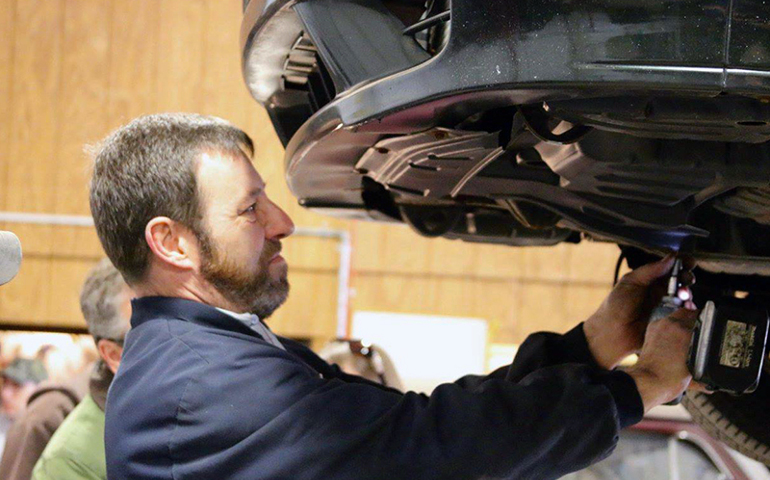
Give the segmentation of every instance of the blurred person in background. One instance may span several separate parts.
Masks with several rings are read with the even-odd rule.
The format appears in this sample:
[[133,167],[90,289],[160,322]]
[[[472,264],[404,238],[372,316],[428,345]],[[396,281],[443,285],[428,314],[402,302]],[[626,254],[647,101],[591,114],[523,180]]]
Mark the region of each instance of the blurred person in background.
[[87,335],[47,332],[15,331],[11,332],[0,332],[0,342],[2,346],[0,353],[0,366],[9,365],[14,358],[37,358],[42,361],[51,380],[68,379],[79,372],[90,367],[98,357],[92,336]]
[[403,391],[403,385],[394,364],[387,353],[381,347],[359,340],[349,340],[339,339],[327,343],[318,354],[324,360],[330,364],[336,365],[345,373],[356,375],[377,383]]
[[104,445],[104,410],[107,392],[120,363],[123,347],[123,340],[129,328],[131,292],[118,272],[108,260],[104,259],[91,271],[84,284],[80,299],[81,309],[90,333],[96,343],[100,357],[90,381],[89,392],[54,433],[32,471],[32,478],[37,480],[54,479],[60,480],[79,479],[107,479]]
[[12,420],[16,420],[24,410],[27,402],[39,383],[47,379],[48,375],[42,362],[37,359],[33,359],[17,358],[2,371],[3,384],[0,390],[0,397],[2,400],[2,413]]
[[[6,435],[9,428],[11,424],[10,419],[6,418],[1,412],[0,415],[0,458],[2,454],[6,440]],[[0,335],[0,364],[2,364],[2,356],[5,351],[3,348],[3,341],[4,339],[2,335]],[[2,400],[0,397],[0,413],[2,410]],[[0,390],[2,387],[2,379],[0,379]]]
[[41,347],[36,356],[36,360],[49,372],[48,379],[38,384],[29,396],[24,408],[14,421],[7,434],[6,443],[0,462],[0,479],[5,480],[29,479],[35,463],[53,434],[65,418],[82,399],[88,388],[88,379],[92,365],[83,365],[81,361],[84,355],[79,349],[63,349],[58,346],[48,344]]
[[[42,363],[36,359],[15,358],[0,374],[2,381],[2,386],[0,386],[0,453],[4,453],[4,449],[12,435],[14,424],[21,415],[29,399],[39,383],[49,378]],[[6,480],[0,467],[0,479]]]
[[[88,379],[97,355],[92,338],[87,335],[71,335],[60,333],[26,332],[1,332],[0,337],[0,364],[9,364],[16,358],[36,358],[42,362],[48,375],[48,379],[40,383],[30,396],[25,409],[14,422],[0,412],[0,460],[2,457],[7,433],[17,451],[35,448],[28,443],[37,438],[37,455],[39,455],[53,432],[86,393],[88,388]],[[14,430],[9,433],[12,424]],[[31,471],[30,464],[27,477]],[[17,440],[23,438],[28,441]],[[90,344],[85,343],[86,338]]]
[[[68,348],[63,348],[59,345],[48,344],[41,347],[35,357],[42,362],[49,376],[47,382],[62,383],[68,383],[84,371],[88,372],[93,365],[84,362],[85,356],[84,352],[78,348],[72,340]],[[79,390],[85,393],[85,388],[87,387],[87,375],[83,375],[86,379],[83,383],[83,388]]]

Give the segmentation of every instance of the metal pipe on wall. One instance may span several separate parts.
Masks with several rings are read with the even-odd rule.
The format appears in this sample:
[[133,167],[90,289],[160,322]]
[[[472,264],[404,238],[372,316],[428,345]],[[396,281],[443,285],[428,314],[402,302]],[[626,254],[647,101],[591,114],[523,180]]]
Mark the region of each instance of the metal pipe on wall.
[[[337,317],[336,336],[340,338],[348,338],[350,275],[351,271],[352,245],[350,233],[345,230],[319,228],[297,227],[293,235],[298,236],[336,239],[339,243],[339,253],[340,257],[338,271],[337,302]],[[57,226],[90,227],[95,226],[92,217],[88,216],[17,212],[0,212],[0,222]]]

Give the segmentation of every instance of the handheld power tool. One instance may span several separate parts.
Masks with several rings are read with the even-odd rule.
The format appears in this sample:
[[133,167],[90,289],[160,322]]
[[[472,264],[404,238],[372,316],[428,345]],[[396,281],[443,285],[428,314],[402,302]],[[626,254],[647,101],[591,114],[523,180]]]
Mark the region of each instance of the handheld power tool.
[[[733,297],[724,297],[716,301],[707,301],[697,320],[690,346],[687,365],[694,381],[701,383],[711,390],[725,392],[735,395],[750,393],[756,389],[759,383],[763,365],[766,355],[766,342],[770,321],[767,308],[749,299],[741,299]],[[684,288],[679,278],[683,270],[682,261],[677,259],[672,269],[666,294],[651,315],[650,321],[657,321],[669,315],[681,307],[689,297],[689,291]]]

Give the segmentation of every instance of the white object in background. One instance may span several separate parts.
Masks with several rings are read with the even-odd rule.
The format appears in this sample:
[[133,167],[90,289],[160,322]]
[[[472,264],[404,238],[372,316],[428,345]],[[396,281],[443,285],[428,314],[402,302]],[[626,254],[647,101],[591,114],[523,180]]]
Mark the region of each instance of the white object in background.
[[19,271],[22,259],[22,251],[20,242],[17,236],[11,232],[4,231],[0,231],[0,285],[3,285],[11,281]]
[[355,312],[353,318],[352,337],[376,344],[390,356],[403,382],[405,390],[429,393],[439,384],[453,381],[467,374],[484,374],[485,367],[488,325],[484,319],[373,312]]
[[488,354],[486,364],[486,371],[491,372],[501,367],[509,365],[512,363],[517,352],[519,346],[515,344],[490,344],[488,350]]

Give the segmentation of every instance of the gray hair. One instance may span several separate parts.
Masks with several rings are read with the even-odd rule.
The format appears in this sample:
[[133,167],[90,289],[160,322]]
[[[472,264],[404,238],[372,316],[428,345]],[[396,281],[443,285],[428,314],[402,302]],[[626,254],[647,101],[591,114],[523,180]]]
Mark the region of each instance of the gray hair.
[[122,340],[127,332],[129,319],[124,318],[121,309],[122,294],[128,293],[128,288],[118,271],[108,259],[102,259],[89,273],[81,290],[80,301],[81,310],[88,327],[89,332],[97,341],[101,339]]
[[143,280],[149,265],[151,253],[144,236],[147,223],[155,217],[165,216],[185,226],[200,238],[204,231],[199,195],[195,173],[201,152],[211,151],[242,155],[243,148],[253,155],[253,142],[245,132],[216,117],[183,113],[169,113],[143,116],[116,130],[94,148],[94,166],[90,189],[90,206],[99,238],[107,255],[129,284]]

